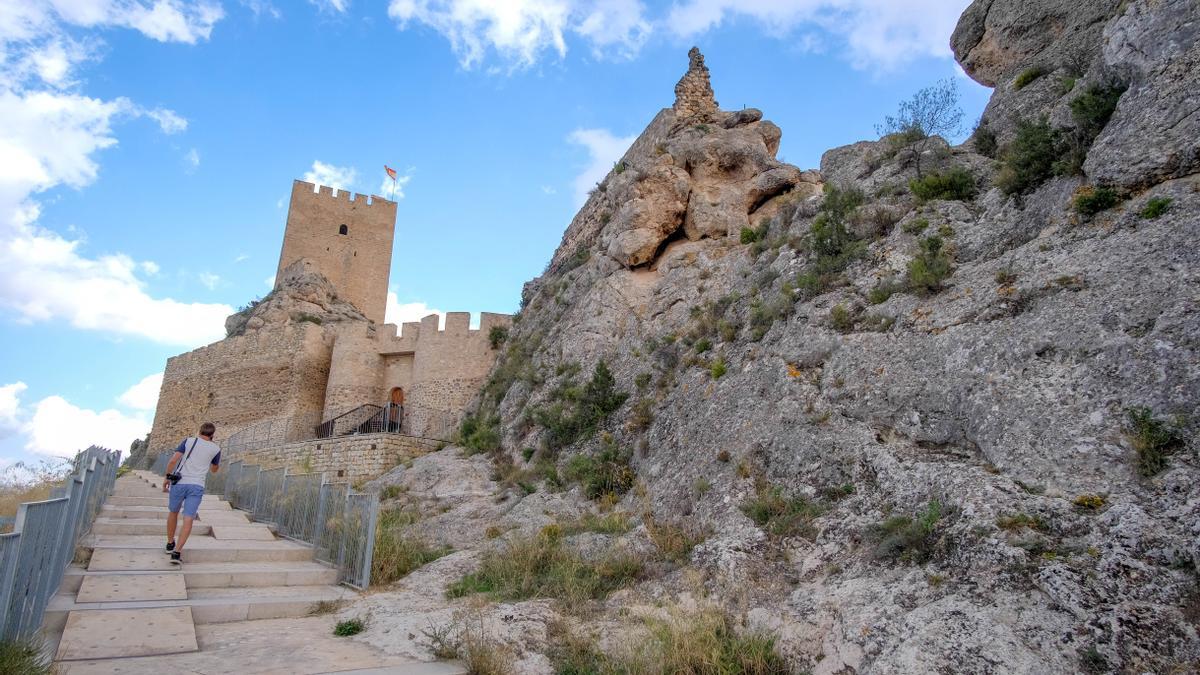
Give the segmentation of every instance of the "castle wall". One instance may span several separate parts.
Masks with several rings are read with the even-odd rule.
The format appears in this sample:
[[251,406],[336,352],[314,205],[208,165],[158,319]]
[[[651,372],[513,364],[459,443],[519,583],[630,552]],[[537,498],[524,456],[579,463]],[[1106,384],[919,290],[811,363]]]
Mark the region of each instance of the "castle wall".
[[[351,302],[370,319],[379,324],[383,324],[391,261],[396,211],[396,204],[380,197],[369,198],[341,191],[336,193],[329,187],[322,186],[315,193],[313,184],[298,180],[294,182],[277,275],[279,279],[286,267],[302,257],[313,261],[318,269],[335,287],[340,297]],[[347,234],[338,234],[342,225],[346,226]]]
[[288,467],[299,472],[303,469],[326,473],[329,481],[355,483],[375,478],[405,461],[439,449],[443,445],[435,441],[384,433],[357,435],[334,439],[309,440],[231,455],[230,460],[240,460],[266,469]]
[[227,439],[239,430],[265,419],[292,418],[298,429],[315,427],[320,421],[333,348],[319,326],[306,322],[261,329],[249,335],[226,339],[168,359],[150,438],[151,448],[156,451],[173,447],[182,438],[195,434],[201,422],[210,421],[217,425],[217,442]]
[[382,405],[385,399],[384,376],[384,360],[379,353],[376,326],[360,323],[340,327],[336,332],[329,377],[325,392],[325,402],[322,418],[327,420],[366,403]]

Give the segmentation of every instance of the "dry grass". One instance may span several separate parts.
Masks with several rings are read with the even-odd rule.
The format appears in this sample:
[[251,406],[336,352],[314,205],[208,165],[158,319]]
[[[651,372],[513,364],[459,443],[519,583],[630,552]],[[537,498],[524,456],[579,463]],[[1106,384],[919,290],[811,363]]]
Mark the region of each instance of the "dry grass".
[[552,628],[552,643],[549,655],[558,673],[606,675],[783,675],[792,672],[775,650],[774,638],[763,633],[739,632],[729,616],[715,608],[693,612],[674,611],[667,619],[649,621],[645,636],[628,644],[621,653],[609,655],[601,652],[591,638],[564,627]]
[[438,626],[434,625],[423,631],[425,645],[438,659],[459,659],[466,668],[468,675],[510,675],[514,655],[508,646],[501,643],[491,636],[486,627],[483,615],[477,611],[456,613],[450,623]]
[[450,548],[432,546],[420,539],[404,533],[404,529],[418,519],[417,515],[410,511],[395,509],[381,512],[376,531],[374,551],[372,562],[371,583],[375,585],[385,585],[402,578],[418,568],[451,552]]
[[627,585],[642,575],[645,566],[642,559],[631,554],[615,552],[598,561],[585,560],[579,554],[562,543],[562,528],[552,524],[535,536],[517,538],[509,542],[504,551],[486,553],[478,570],[447,587],[447,596],[453,598],[479,593],[486,594],[497,600],[523,600],[533,598],[555,598],[564,600],[569,607],[577,607],[592,599],[604,599],[610,592]]
[[[49,498],[53,488],[61,484],[69,471],[70,467],[68,463],[43,461],[37,465],[19,462],[0,474],[0,517],[12,518],[16,516],[20,503],[42,501]],[[0,528],[0,532],[10,531],[11,527]]]

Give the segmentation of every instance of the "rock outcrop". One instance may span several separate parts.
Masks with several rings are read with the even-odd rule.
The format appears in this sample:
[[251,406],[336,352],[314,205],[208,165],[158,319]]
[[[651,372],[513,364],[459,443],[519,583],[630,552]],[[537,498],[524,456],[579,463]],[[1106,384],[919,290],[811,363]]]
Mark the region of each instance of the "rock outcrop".
[[227,318],[225,324],[227,336],[231,337],[256,331],[268,325],[277,326],[295,322],[309,322],[321,325],[334,324],[345,321],[369,321],[352,303],[339,298],[333,285],[306,260],[300,259],[284,269],[276,289],[266,296]]
[[[572,221],[545,274],[525,286],[522,311],[480,400],[466,441],[492,457],[493,474],[486,490],[480,459],[451,448],[385,479],[406,486],[434,517],[411,531],[461,550],[370,601],[380,609],[411,600],[444,615],[463,605],[419,590],[432,579],[443,588],[515,539],[595,508],[587,498],[611,490],[599,507],[629,514],[630,528],[568,537],[578,553],[653,550],[667,522],[703,540],[610,597],[585,619],[602,635],[636,635],[636,617],[662,617],[662,605],[715,604],[736,615],[742,629],[768,631],[793,670],[816,675],[918,673],[1194,672],[1200,668],[1200,462],[1197,458],[1200,402],[1200,168],[1197,164],[1197,5],[1184,1],[978,0],[968,8],[954,37],[955,52],[972,77],[997,87],[984,119],[1003,149],[1015,137],[1016,118],[1046,118],[1062,136],[1072,132],[1072,103],[1092,87],[1117,82],[1118,104],[1086,151],[1082,172],[1059,172],[1014,196],[994,186],[998,166],[972,142],[955,147],[937,138],[921,144],[926,174],[965,170],[973,184],[919,201],[910,190],[912,148],[892,137],[829,150],[814,173],[775,160],[781,131],[752,109],[729,114],[694,104],[712,98],[698,52],[677,92],[685,102],[659,114]],[[529,599],[485,610],[525,672],[554,672],[554,623],[573,609]],[[602,361],[625,398],[588,399],[603,382]],[[598,491],[581,470],[598,462],[617,467]],[[1088,210],[1075,202],[1110,187],[1113,202]],[[382,646],[398,641],[381,624],[364,637]],[[1012,80],[1035,65],[1045,70],[1018,88]],[[428,488],[457,475],[471,477],[456,488]],[[600,648],[618,653],[620,640],[599,641]]]

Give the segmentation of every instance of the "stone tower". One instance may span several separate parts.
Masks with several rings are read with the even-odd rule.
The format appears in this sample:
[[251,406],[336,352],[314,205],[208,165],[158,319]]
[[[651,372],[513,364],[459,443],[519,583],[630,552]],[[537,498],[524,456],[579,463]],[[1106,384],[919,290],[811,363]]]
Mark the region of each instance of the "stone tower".
[[330,281],[341,298],[350,302],[374,322],[383,324],[390,271],[397,203],[376,196],[369,199],[364,195],[350,193],[296,180],[293,185],[282,249],[276,276],[276,288],[282,281],[285,268],[300,259],[305,259]]
[[719,110],[710,82],[709,71],[705,64],[703,55],[697,47],[692,47],[689,51],[689,69],[675,86],[676,99],[673,108],[680,119],[692,118],[709,118]]

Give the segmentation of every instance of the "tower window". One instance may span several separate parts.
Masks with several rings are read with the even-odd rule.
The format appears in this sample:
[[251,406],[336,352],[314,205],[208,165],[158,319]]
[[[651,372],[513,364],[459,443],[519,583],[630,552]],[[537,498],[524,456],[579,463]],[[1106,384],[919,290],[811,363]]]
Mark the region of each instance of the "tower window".
[[343,224],[339,226],[339,235],[348,235],[348,226],[344,224]]

